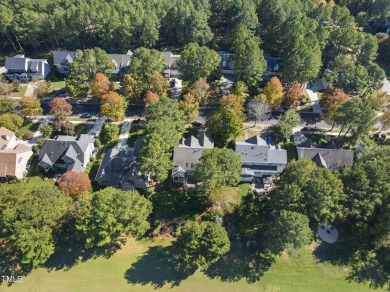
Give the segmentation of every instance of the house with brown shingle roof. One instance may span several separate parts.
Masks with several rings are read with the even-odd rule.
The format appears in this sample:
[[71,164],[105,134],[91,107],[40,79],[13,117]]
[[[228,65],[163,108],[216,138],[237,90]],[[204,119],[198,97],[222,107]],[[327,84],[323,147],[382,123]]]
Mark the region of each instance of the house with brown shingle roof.
[[19,178],[23,178],[26,170],[27,163],[33,153],[31,147],[28,146],[19,142],[20,140],[16,138],[15,133],[3,127],[0,127],[0,181],[7,181],[11,179]]

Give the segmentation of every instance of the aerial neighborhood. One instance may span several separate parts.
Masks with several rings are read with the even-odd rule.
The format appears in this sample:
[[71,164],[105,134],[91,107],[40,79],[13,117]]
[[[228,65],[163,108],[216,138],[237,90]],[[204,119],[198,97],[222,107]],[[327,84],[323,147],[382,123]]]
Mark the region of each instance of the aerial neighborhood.
[[[215,0],[123,1],[44,1],[8,1],[0,4],[0,256],[0,290],[18,288],[24,291],[145,291],[170,288],[180,291],[366,291],[372,289],[390,289],[390,0],[248,0],[226,1]],[[45,269],[50,272],[45,280],[41,276]]]

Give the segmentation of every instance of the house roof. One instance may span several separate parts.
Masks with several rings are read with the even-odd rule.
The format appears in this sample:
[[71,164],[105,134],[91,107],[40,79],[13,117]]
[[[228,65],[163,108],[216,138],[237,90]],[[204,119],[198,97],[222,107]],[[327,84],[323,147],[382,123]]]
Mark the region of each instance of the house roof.
[[129,66],[129,65],[131,61],[131,55],[119,54],[108,54],[108,56],[113,62],[115,66],[114,74],[115,73],[119,72],[120,69],[125,67]]
[[54,64],[55,66],[60,65],[66,58],[69,63],[72,63],[75,58],[75,52],[73,51],[55,51],[54,54]]
[[202,155],[204,150],[209,149],[214,149],[214,141],[204,133],[200,133],[198,137],[190,136],[185,139],[181,139],[179,146],[175,147],[173,155],[174,166],[183,169],[184,171],[191,170],[199,161]]
[[281,59],[279,58],[272,57],[268,55],[264,55],[264,57],[267,63],[267,70],[270,71],[279,71],[281,67]]
[[9,148],[5,150],[0,150],[0,177],[12,176],[16,176],[16,175],[18,168],[18,154],[30,151],[30,156],[32,155],[32,151],[31,148],[26,145],[19,143],[13,148]]
[[135,181],[148,181],[148,176],[140,172],[138,168],[138,164],[134,155],[134,151],[127,147],[114,147],[106,153],[100,166],[95,179],[99,182],[107,186],[133,185]]
[[244,142],[236,142],[236,154],[240,155],[242,159],[243,163],[270,164],[287,164],[287,151],[283,149],[278,149],[274,146],[267,144],[265,140],[258,136],[255,136],[248,139]]
[[26,57],[23,55],[17,55],[13,57],[6,57],[5,64],[5,66],[7,70],[11,69],[15,69],[27,71],[28,58],[24,58]]
[[0,150],[5,146],[8,144],[10,139],[15,136],[15,133],[12,131],[11,131],[4,127],[0,127]]
[[164,57],[165,61],[165,65],[169,67],[170,68],[175,68],[176,66],[177,61],[179,60],[181,56],[180,55],[176,55],[169,51],[165,51],[167,52],[161,52],[161,55]]
[[337,149],[311,148],[297,147],[298,158],[306,158],[314,161],[318,165],[316,166],[325,167],[332,171],[336,169],[342,168],[346,166],[351,167],[353,164],[354,155],[354,151],[351,150]]
[[[85,134],[81,134],[78,138],[71,136],[58,136],[54,139],[50,139],[46,140],[41,149],[39,155],[39,160],[51,166],[56,163],[62,163],[62,160],[65,154],[76,162],[69,167],[75,171],[80,170],[80,166],[82,172],[83,168],[82,164],[84,160],[84,156],[89,144],[94,140],[92,136]],[[77,159],[80,161],[76,163]]]

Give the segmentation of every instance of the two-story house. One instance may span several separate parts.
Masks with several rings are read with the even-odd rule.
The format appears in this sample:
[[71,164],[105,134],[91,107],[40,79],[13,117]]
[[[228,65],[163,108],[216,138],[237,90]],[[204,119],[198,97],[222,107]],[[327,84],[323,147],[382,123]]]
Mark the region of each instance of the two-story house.
[[287,151],[276,146],[270,145],[259,136],[255,136],[248,139],[244,142],[236,142],[235,153],[241,156],[242,160],[242,165],[241,182],[253,182],[255,178],[263,178],[265,177],[272,178],[276,175],[281,174],[285,169],[287,162]]
[[7,129],[3,127],[0,127],[0,182],[6,181],[10,179],[21,178],[25,175],[26,171],[26,167],[29,160],[33,153],[31,147],[27,146],[26,143],[21,143],[21,141],[17,139],[14,132]]
[[5,75],[10,81],[17,80],[24,82],[26,82],[33,78],[38,78],[36,79],[42,80],[46,78],[50,71],[49,65],[46,59],[34,59],[26,58],[24,54],[20,54],[12,57],[7,57],[5,61],[5,67],[7,71]]
[[39,157],[39,165],[46,170],[53,170],[62,172],[73,171],[81,173],[85,171],[87,165],[93,153],[94,147],[94,136],[83,134],[77,138],[72,136],[57,136],[53,139],[47,139],[40,150]]
[[130,148],[126,146],[123,147],[117,146],[109,150],[105,155],[95,178],[99,185],[104,186],[110,186],[125,190],[142,189],[149,187],[151,180],[149,175],[141,173],[139,170],[138,164],[136,159],[139,155],[139,151],[141,147],[142,137],[136,141],[134,148]]
[[183,183],[189,177],[193,175],[193,170],[195,165],[198,164],[201,157],[203,153],[206,149],[214,149],[214,141],[204,133],[201,133],[198,137],[190,136],[185,139],[181,139],[179,146],[175,147],[173,155],[174,167],[172,171],[172,178],[175,183]]
[[180,73],[177,68],[178,68],[177,63],[180,59],[181,56],[179,55],[173,54],[172,52],[168,51],[164,52],[161,52],[161,54],[164,58],[165,61],[164,64],[165,65],[164,74],[167,78],[178,77],[180,76]]
[[73,51],[55,51],[54,54],[54,65],[59,73],[68,76],[70,64],[74,61],[75,57],[75,52]]

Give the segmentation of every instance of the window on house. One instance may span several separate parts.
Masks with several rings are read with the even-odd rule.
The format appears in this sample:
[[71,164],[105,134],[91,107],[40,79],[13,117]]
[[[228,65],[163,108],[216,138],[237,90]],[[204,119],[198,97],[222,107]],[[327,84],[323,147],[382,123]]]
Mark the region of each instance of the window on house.
[[18,159],[18,163],[21,163],[22,159],[22,157],[19,157]]

